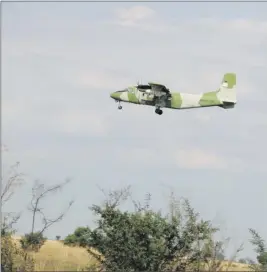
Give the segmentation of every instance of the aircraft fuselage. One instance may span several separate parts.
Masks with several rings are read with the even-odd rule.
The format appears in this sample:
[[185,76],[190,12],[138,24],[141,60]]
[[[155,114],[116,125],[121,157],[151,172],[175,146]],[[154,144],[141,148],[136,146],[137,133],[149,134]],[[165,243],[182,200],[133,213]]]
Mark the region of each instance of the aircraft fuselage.
[[[176,92],[171,91],[161,84],[154,83],[150,83],[146,85],[131,86],[121,91],[114,92],[110,95],[115,101],[121,102],[132,103],[142,105],[152,106],[156,107],[155,113],[162,114],[161,108],[180,109],[187,109],[218,106],[227,109],[233,108],[236,103],[236,77],[235,73],[227,73],[223,75],[223,79],[219,87],[216,91],[212,91],[203,93],[195,94]],[[123,108],[120,105],[119,109]]]
[[184,109],[204,107],[218,106],[222,106],[224,104],[217,97],[216,92],[211,92],[200,94],[191,94],[187,93],[171,92],[171,97],[167,98],[163,97],[161,99],[153,96],[153,95],[143,92],[138,91],[140,90],[136,90],[132,92],[126,91],[120,91],[112,93],[111,96],[114,99],[121,102],[131,103],[150,106],[154,106],[159,105],[163,108],[180,109]]

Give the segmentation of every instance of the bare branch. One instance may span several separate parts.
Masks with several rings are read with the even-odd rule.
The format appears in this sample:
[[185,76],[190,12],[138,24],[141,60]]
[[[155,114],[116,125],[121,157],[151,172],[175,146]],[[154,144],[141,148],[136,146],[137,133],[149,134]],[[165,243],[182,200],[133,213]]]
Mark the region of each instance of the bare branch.
[[120,190],[116,190],[110,191],[107,193],[102,188],[98,187],[105,196],[105,205],[111,208],[114,208],[120,205],[121,202],[127,200],[127,198],[131,195],[130,191],[130,187],[132,186],[128,186],[125,188]]
[[144,204],[142,204],[138,201],[135,201],[131,196],[131,199],[134,205],[135,209],[137,212],[148,211],[150,207],[151,195],[150,193],[147,193],[145,199]]
[[15,187],[16,188],[23,184],[24,179],[23,178],[24,174],[18,171],[19,166],[19,162],[17,162],[17,163],[11,166],[9,172],[8,176],[5,178],[3,175],[1,178],[2,189],[1,196],[1,203],[2,207],[8,200],[10,200],[13,195],[15,191]]
[[237,249],[233,255],[230,259],[230,262],[229,260],[228,264],[226,268],[226,270],[227,272],[229,268],[231,268],[233,263],[237,257],[240,252],[243,251],[244,247],[244,246],[243,242]]
[[46,197],[49,193],[55,193],[63,188],[66,184],[70,182],[70,180],[66,180],[65,182],[51,186],[47,188],[46,188],[44,184],[37,181],[35,183],[32,189],[32,198],[30,203],[30,207],[28,208],[32,213],[32,221],[31,232],[33,235],[35,228],[36,215],[38,214],[38,213],[42,215],[42,220],[44,225],[41,231],[40,232],[42,233],[55,223],[61,221],[74,202],[75,201],[71,201],[68,205],[67,209],[54,219],[48,219],[43,212],[43,208],[40,207],[40,201]]
[[68,206],[65,211],[61,213],[58,217],[54,219],[50,219],[46,218],[44,214],[42,212],[43,218],[44,226],[42,230],[39,232],[42,233],[52,225],[55,223],[56,223],[62,220],[74,202],[73,200],[69,202]]
[[5,234],[11,230],[16,231],[13,229],[13,225],[17,223],[17,222],[21,216],[21,213],[19,213],[14,215],[13,216],[11,212],[7,212],[9,213],[4,213],[4,215],[2,219],[1,226],[1,233],[2,235]]

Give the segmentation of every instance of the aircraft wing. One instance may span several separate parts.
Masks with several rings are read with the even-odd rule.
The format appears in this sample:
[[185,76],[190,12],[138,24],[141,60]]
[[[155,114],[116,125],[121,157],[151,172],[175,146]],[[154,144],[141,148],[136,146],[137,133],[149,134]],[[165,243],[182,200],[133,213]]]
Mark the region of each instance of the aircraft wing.
[[158,83],[149,82],[148,84],[150,85],[152,90],[158,92],[170,93],[169,89],[166,88],[166,86]]

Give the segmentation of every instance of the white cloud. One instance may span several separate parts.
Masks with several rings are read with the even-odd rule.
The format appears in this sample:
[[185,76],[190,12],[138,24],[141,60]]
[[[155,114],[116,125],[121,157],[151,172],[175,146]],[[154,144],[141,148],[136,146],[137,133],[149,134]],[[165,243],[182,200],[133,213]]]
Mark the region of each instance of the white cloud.
[[215,153],[208,150],[197,148],[184,148],[186,149],[177,150],[175,156],[175,160],[178,166],[182,168],[189,169],[221,169],[236,170],[236,171],[240,170],[243,165],[242,160],[235,158],[221,156]]
[[[222,19],[218,17],[206,17],[183,20],[176,20],[169,17],[163,18],[161,14],[158,13],[154,10],[144,5],[142,6],[134,6],[130,8],[121,8],[115,10],[115,22],[121,26],[138,27],[138,30],[142,30],[156,32],[174,32],[179,35],[184,35],[191,36],[190,32],[197,37],[208,35],[210,39],[224,42],[224,45],[234,46],[234,43],[230,42],[233,40],[237,42],[239,37],[239,43],[243,41],[240,38],[246,38],[246,42],[250,44],[254,44],[259,42],[259,33],[261,36],[261,41],[266,42],[267,26],[267,21],[259,21],[241,18],[229,19]],[[184,42],[183,37],[178,42]],[[188,44],[193,41],[188,39]],[[212,32],[217,32],[214,36]]]
[[154,14],[155,16],[155,11],[152,9],[148,7],[144,6],[135,6],[128,9],[126,8],[120,8],[115,10],[115,14],[118,20],[118,24],[119,23],[122,25],[128,26],[132,26],[135,25],[135,24],[143,21],[144,22],[149,19],[153,18]]
[[[255,21],[242,18],[238,19],[232,20],[231,21],[226,23],[225,26],[226,30],[230,31],[234,30],[238,31],[242,31],[247,34],[248,32],[252,33],[256,33],[267,34],[267,21]],[[251,38],[249,37],[248,37],[249,39]]]
[[164,21],[160,15],[154,10],[146,6],[142,6],[134,6],[130,8],[124,8],[116,9],[114,12],[115,17],[113,21],[108,24],[113,24],[125,27],[130,27],[139,30],[157,33],[168,31],[174,29],[171,23]]
[[177,165],[182,168],[193,169],[200,168],[222,169],[226,168],[226,163],[224,159],[214,154],[204,150],[196,149],[183,149],[185,150],[181,150],[177,151],[177,153],[175,157]]
[[130,84],[131,84],[131,79],[124,76],[115,75],[102,70],[102,71],[98,69],[84,69],[75,79],[76,83],[80,86],[88,88],[92,90],[97,89],[103,89],[116,91],[124,88]]
[[47,92],[47,96],[45,98],[33,99],[38,97],[31,97],[27,96],[19,98],[13,100],[10,98],[4,102],[2,107],[3,117],[4,135],[8,135],[9,131],[8,130],[9,127],[15,125],[15,131],[19,130],[23,128],[29,132],[35,133],[39,130],[49,133],[59,132],[66,134],[90,136],[88,135],[106,136],[110,127],[106,112],[98,112],[95,107],[92,106],[93,102],[89,100],[88,102],[81,100],[83,99],[82,95],[74,98],[71,96],[69,97],[63,93],[57,96],[53,96],[49,97],[49,92]]
[[2,120],[4,120],[4,122],[14,121],[15,121],[20,114],[22,114],[25,109],[23,106],[23,103],[21,103],[21,100],[13,98],[11,101],[11,99],[7,100],[3,99],[4,100],[2,103],[2,112],[5,114],[2,116]]
[[213,117],[209,114],[205,113],[201,112],[203,113],[195,113],[195,118],[200,121],[206,123],[208,123],[212,118]]
[[128,163],[131,167],[135,165],[143,166],[146,165],[155,165],[156,159],[157,161],[157,156],[156,151],[148,148],[134,147],[128,149],[128,148],[124,150],[120,153],[121,159],[121,161],[125,161],[125,158],[127,161],[127,165]]
[[55,128],[63,133],[79,135],[85,135],[83,136],[89,135],[106,136],[108,132],[109,126],[107,120],[103,115],[99,115],[96,111],[88,110],[82,110],[77,109],[73,110],[69,110],[65,112],[62,112],[60,116],[59,116],[55,125]]

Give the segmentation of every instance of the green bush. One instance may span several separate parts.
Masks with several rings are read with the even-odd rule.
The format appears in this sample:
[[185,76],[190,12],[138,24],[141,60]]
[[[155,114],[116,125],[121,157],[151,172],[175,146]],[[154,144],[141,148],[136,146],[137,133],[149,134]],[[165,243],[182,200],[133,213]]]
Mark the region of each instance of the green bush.
[[267,271],[267,247],[264,240],[263,239],[256,230],[252,229],[249,229],[250,232],[252,236],[252,238],[250,241],[255,247],[255,251],[257,255],[257,258],[258,264],[252,264],[250,268],[256,271]]
[[[199,215],[194,211],[187,200],[182,203],[172,203],[171,213],[165,216],[158,212],[152,211],[147,204],[145,208],[138,208],[133,212],[124,212],[117,208],[118,199],[112,203],[110,200],[103,206],[94,205],[92,208],[93,212],[99,217],[98,223],[96,228],[89,233],[87,240],[87,245],[97,250],[104,257],[102,258],[90,249],[87,250],[98,259],[104,269],[111,271],[164,271],[168,270],[175,271],[183,271],[186,269],[199,269],[211,256],[209,249],[213,249],[211,244],[213,234],[217,231],[209,222],[199,219]],[[115,193],[116,197],[121,194]],[[73,240],[73,237],[68,238]]]
[[74,232],[74,233],[67,236],[64,240],[64,244],[71,246],[80,246],[84,247],[87,246],[87,236],[90,235],[90,229],[87,227],[78,227]]
[[47,239],[48,238],[45,238],[41,232],[37,232],[33,233],[25,234],[25,235],[20,241],[22,249],[32,251],[39,251],[40,249],[43,245]]

